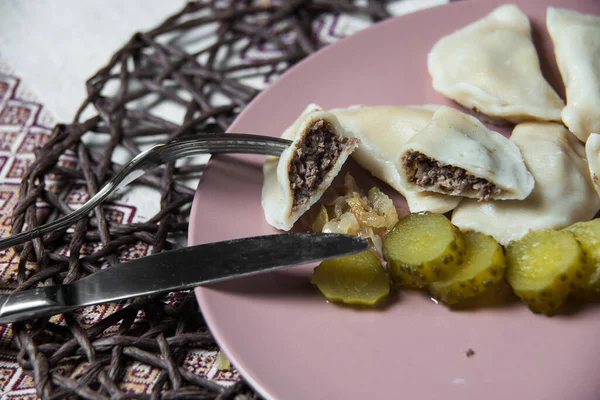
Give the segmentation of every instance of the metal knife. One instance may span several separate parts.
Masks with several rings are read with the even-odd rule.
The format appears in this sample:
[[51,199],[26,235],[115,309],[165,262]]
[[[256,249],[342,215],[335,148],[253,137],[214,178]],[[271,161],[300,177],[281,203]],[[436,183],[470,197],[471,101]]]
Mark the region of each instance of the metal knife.
[[232,240],[187,247],[132,260],[97,272],[70,284],[48,286],[0,296],[0,324],[4,324],[67,312],[82,307],[136,297],[192,288],[203,284],[275,270],[290,266],[356,253],[367,249],[368,244],[365,239],[347,235],[323,233],[287,233]]

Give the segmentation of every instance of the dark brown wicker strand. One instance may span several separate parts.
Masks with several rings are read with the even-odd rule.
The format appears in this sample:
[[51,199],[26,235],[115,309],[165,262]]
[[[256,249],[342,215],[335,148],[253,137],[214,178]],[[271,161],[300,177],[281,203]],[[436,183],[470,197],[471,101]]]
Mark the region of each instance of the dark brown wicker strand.
[[[181,10],[150,31],[136,34],[86,83],[87,97],[78,110],[72,124],[56,125],[47,144],[36,150],[37,158],[29,167],[20,185],[19,203],[12,213],[12,232],[17,233],[69,212],[71,206],[51,187],[67,189],[74,185],[85,186],[88,196],[93,195],[122,166],[111,158],[117,149],[125,149],[132,157],[140,153],[140,139],[156,140],[206,132],[223,132],[241,110],[259,91],[244,81],[240,76],[261,67],[261,71],[282,71],[326,44],[319,41],[313,22],[324,14],[353,13],[378,21],[388,16],[384,2],[372,0],[360,5],[350,0],[238,1],[207,0],[190,2]],[[216,344],[207,329],[192,292],[175,293],[182,301],[174,301],[172,297],[139,298],[119,305],[116,310],[91,326],[86,326],[79,313],[68,313],[60,323],[44,319],[12,325],[20,366],[33,374],[39,396],[44,399],[80,398],[87,399],[258,399],[257,395],[241,380],[227,389],[183,366],[187,352],[196,349],[217,349]],[[111,204],[107,202],[66,231],[52,233],[16,248],[20,257],[16,282],[2,282],[17,291],[36,286],[71,282],[99,269],[118,262],[120,256],[134,246],[148,246],[150,252],[158,252],[178,246],[176,238],[185,238],[189,208],[194,191],[174,179],[185,174],[198,175],[203,170],[201,165],[176,166],[172,162],[145,175],[134,183],[158,190],[160,197],[159,211],[145,222],[123,224],[110,221],[105,211]],[[159,370],[154,386],[146,393],[129,393],[121,385],[128,364],[135,361]],[[215,32],[216,42],[200,50],[189,52],[176,39],[189,31],[215,23],[219,25]],[[139,102],[152,97],[159,98],[151,103],[170,102],[185,108],[185,117],[176,123],[157,115],[151,106],[141,106]],[[249,61],[244,54],[256,45],[277,49],[270,58]],[[103,145],[90,146],[83,135],[104,138]],[[64,363],[80,365],[78,375],[72,376]],[[77,158],[77,166],[67,165],[62,162],[65,155]],[[212,98],[215,93],[228,99],[217,106]],[[39,200],[44,201],[50,212],[39,213]],[[118,83],[115,94],[107,93],[107,85]],[[186,91],[190,101],[184,99],[181,91]],[[222,54],[238,55],[223,59]]]

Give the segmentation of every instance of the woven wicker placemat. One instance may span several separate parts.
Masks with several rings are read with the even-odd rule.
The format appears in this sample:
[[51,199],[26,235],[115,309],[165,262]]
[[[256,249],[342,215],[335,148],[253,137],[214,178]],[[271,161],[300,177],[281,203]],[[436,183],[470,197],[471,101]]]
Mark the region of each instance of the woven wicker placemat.
[[[374,0],[358,2],[341,0],[241,1],[214,1],[191,2],[151,31],[135,34],[111,59],[108,64],[87,81],[87,98],[81,106],[73,123],[56,125],[45,144],[38,148],[20,183],[19,202],[12,214],[12,232],[16,233],[68,213],[71,205],[62,194],[69,189],[82,202],[94,194],[122,165],[117,155],[135,156],[149,144],[183,135],[223,132],[239,112],[259,91],[246,82],[254,75],[266,77],[279,73],[324,45],[316,33],[325,14],[351,13],[375,21],[388,17],[384,2]],[[106,305],[58,316],[12,325],[20,367],[32,373],[39,396],[45,399],[81,398],[90,399],[198,399],[257,398],[256,394],[232,371],[233,385],[226,387],[197,373],[190,363],[190,355],[216,350],[217,346],[206,327],[192,292],[180,292],[158,297],[142,297],[126,303]],[[148,173],[134,183],[159,192],[160,210],[140,223],[117,217],[110,201],[69,229],[55,232],[16,248],[18,259],[15,282],[5,282],[14,292],[42,285],[67,283],[133,256],[142,256],[178,247],[187,233],[189,208],[195,190],[181,182],[201,175],[202,163],[171,164]],[[138,386],[125,384],[133,367],[147,374],[139,379],[152,384]],[[197,35],[206,35],[208,31],[216,33],[214,42],[202,48],[193,48]],[[177,108],[182,116],[177,122],[167,118]],[[261,57],[252,56],[259,49]]]

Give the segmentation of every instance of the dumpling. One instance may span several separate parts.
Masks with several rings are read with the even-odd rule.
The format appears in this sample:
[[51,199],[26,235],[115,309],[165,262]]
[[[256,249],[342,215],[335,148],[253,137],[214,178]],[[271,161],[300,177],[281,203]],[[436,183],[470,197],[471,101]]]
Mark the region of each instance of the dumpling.
[[264,177],[261,202],[267,222],[276,228],[287,231],[291,229],[295,223],[313,204],[317,202],[339,172],[344,163],[360,141],[354,138],[344,138],[341,134],[341,127],[333,114],[323,111],[317,105],[309,105],[299,118],[282,134],[282,138],[294,141],[279,157],[268,157],[263,167]]
[[526,167],[518,147],[500,133],[488,129],[476,118],[449,107],[442,106],[434,114],[431,122],[402,146],[398,154],[398,168],[402,185],[409,189],[420,191],[429,191],[478,199],[482,201],[493,199],[525,199],[534,188],[534,179]]
[[492,236],[503,245],[520,238],[531,230],[552,229],[561,229],[576,222],[592,219],[600,207],[600,197],[596,194],[591,181],[583,145],[562,124],[533,122],[516,125],[510,140],[519,147],[529,171],[533,174],[535,181],[535,188],[527,199],[519,201],[515,200],[493,201],[482,203],[466,198],[453,213],[451,222],[463,230],[476,230]]
[[585,147],[589,170],[591,175],[591,178],[597,193],[600,197],[600,134],[591,133],[587,140]]
[[485,17],[443,38],[436,43],[428,55],[428,68],[435,90],[467,108],[472,109],[496,120],[505,120],[516,123],[532,120],[560,121],[560,113],[565,104],[541,74],[539,60],[532,40],[530,23],[526,15],[516,5],[508,4],[499,7]]
[[563,123],[584,143],[591,132],[600,132],[600,16],[585,15],[572,11],[549,7],[547,13],[547,28],[554,44],[555,57],[565,85],[566,91],[567,104],[561,114]]
[[398,170],[395,161],[399,148],[431,121],[432,116],[439,106],[435,105],[424,105],[422,106],[357,106],[341,109],[330,110],[338,119],[346,136],[360,139],[360,144],[352,154],[352,158],[361,166],[402,194],[406,199],[411,212],[417,212],[428,211],[438,213],[445,213],[455,208],[462,198],[433,193],[409,190],[401,184]]

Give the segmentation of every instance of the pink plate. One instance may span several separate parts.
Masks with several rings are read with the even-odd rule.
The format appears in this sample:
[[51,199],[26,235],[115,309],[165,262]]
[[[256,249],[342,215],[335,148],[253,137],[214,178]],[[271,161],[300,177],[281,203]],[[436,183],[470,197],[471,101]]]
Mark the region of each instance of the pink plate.
[[[452,311],[419,293],[403,292],[378,310],[358,310],[327,303],[308,280],[313,266],[299,266],[284,271],[197,288],[196,294],[210,328],[227,355],[248,381],[265,397],[276,399],[461,399],[595,400],[600,398],[600,307],[588,307],[568,315],[549,318],[533,314],[519,303],[480,305]],[[230,128],[231,132],[257,133],[278,136],[299,114],[308,103],[314,102],[327,109],[358,104],[453,104],[434,92],[426,68],[426,53],[439,38],[485,15],[503,1],[474,1],[459,2],[386,21],[328,47],[302,62],[279,79],[250,104]],[[263,156],[217,156],[209,163],[192,205],[189,245],[276,232],[265,222],[260,201]],[[545,29],[546,6],[554,5],[600,15],[600,2],[596,0],[524,0],[517,3],[532,21],[545,72],[560,93],[564,93],[553,59],[553,48]],[[473,349],[475,354],[467,358],[467,349]]]

